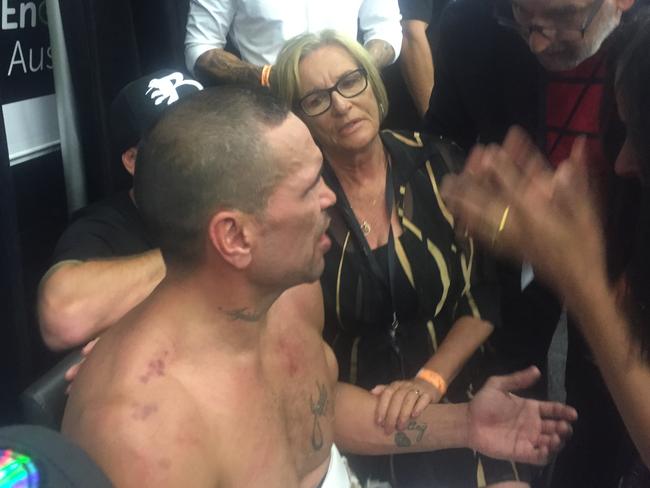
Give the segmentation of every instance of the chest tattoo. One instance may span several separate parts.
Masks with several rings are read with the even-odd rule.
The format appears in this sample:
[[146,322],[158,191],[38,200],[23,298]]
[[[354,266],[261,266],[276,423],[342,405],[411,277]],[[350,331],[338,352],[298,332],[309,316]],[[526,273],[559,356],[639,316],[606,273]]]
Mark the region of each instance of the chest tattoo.
[[404,431],[399,431],[395,433],[394,441],[396,446],[406,448],[418,443],[421,441],[427,428],[427,423],[419,423],[415,421],[411,421]]
[[313,416],[313,424],[311,440],[312,448],[316,451],[320,450],[323,446],[324,441],[322,429],[320,422],[320,418],[324,416],[327,410],[328,396],[328,392],[325,384],[320,384],[317,380],[316,384],[318,391],[318,398],[316,402],[310,393],[310,402],[311,412]]

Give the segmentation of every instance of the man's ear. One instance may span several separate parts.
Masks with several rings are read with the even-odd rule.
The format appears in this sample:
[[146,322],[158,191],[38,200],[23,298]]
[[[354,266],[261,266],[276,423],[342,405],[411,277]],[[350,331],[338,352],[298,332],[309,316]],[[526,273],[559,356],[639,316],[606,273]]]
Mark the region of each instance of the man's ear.
[[124,166],[128,173],[132,176],[134,175],[137,155],[137,147],[131,147],[122,153],[121,159]]
[[209,242],[214,251],[218,253],[222,259],[229,263],[237,269],[245,269],[250,263],[252,258],[251,251],[251,219],[241,212],[228,210],[218,212],[211,218],[208,231],[209,235]]

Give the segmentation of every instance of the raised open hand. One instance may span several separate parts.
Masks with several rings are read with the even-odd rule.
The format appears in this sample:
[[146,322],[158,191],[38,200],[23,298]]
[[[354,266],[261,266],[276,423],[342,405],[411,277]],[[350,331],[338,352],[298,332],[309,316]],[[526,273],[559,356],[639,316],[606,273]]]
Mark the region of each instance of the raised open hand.
[[590,273],[604,274],[604,250],[601,227],[596,206],[590,191],[586,169],[584,139],[578,139],[568,160],[561,164],[557,172],[550,169],[539,152],[521,129],[513,128],[509,132],[502,146],[478,146],[472,151],[462,174],[448,176],[443,183],[442,194],[461,231],[467,231],[496,253],[532,263],[536,273],[563,294]]
[[572,432],[571,423],[577,419],[577,413],[572,407],[556,402],[542,402],[518,397],[511,392],[529,387],[540,377],[538,368],[533,367],[505,376],[491,377],[469,404],[469,446],[491,457],[538,465],[547,463],[551,455],[558,451]]

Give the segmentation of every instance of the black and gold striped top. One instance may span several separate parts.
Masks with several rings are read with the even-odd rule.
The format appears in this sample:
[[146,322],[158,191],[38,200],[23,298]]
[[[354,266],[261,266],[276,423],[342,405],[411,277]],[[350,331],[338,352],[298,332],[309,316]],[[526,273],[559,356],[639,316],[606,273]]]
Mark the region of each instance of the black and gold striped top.
[[[395,242],[394,253],[390,255],[385,246],[372,251],[381,269],[387,272],[389,255],[396,259],[393,285],[395,300],[391,299],[391,290],[372,270],[349,225],[358,225],[345,219],[343,206],[348,199],[339,197],[332,214],[332,222],[329,232],[333,244],[325,259],[325,270],[321,279],[325,306],[325,338],[333,348],[339,362],[340,380],[368,388],[404,377],[413,377],[434,352],[456,320],[463,315],[477,316],[497,324],[498,308],[496,285],[485,261],[477,259],[477,252],[471,239],[461,242],[456,239],[453,219],[440,197],[439,188],[443,177],[453,166],[462,164],[464,156],[459,148],[438,138],[417,133],[382,131],[381,138],[391,157],[395,205],[404,232]],[[480,367],[479,353],[466,366],[450,387],[448,400],[464,402]],[[395,336],[400,352],[399,357],[391,343],[389,331],[393,318],[393,303],[400,325]],[[335,177],[333,171],[327,171],[326,177],[332,187],[341,187],[330,180]]]

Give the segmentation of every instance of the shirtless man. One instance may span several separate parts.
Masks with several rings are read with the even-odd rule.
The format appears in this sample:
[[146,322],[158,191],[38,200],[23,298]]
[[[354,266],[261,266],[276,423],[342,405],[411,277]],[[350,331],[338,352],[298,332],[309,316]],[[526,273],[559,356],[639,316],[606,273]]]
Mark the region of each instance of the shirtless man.
[[497,457],[540,463],[559,447],[577,414],[569,407],[520,399],[507,391],[528,385],[538,375],[534,369],[508,377],[492,378],[470,404],[424,406],[415,394],[404,398],[404,408],[384,427],[375,422],[376,397],[354,386],[338,384],[336,359],[321,337],[323,312],[317,280],[323,268],[323,256],[330,244],[325,234],[329,219],[326,211],[336,199],[321,177],[322,156],[303,123],[264,91],[231,87],[206,90],[177,103],[152,130],[139,149],[134,191],[138,208],[156,236],[168,269],[165,279],[144,302],[107,331],[76,378],[63,421],[63,432],[84,447],[118,487],[168,486],[279,487],[350,486],[348,474],[334,443],[348,452],[389,453],[467,446]]

